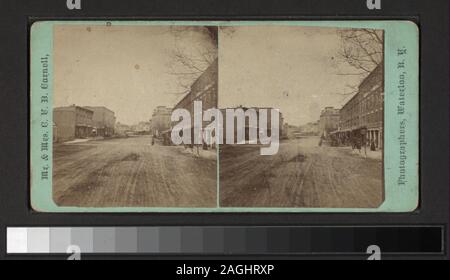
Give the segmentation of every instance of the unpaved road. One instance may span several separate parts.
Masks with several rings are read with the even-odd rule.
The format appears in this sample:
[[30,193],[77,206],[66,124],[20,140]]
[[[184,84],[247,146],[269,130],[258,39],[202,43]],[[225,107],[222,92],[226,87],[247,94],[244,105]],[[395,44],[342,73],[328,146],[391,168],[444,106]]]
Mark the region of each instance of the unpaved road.
[[383,184],[382,161],[363,157],[353,154],[350,148],[318,146],[319,138],[311,137],[281,143],[279,153],[273,156],[261,156],[259,147],[243,146],[233,146],[221,147],[220,159],[220,199],[222,207],[281,207],[346,208],[378,208],[383,201]]
[[151,146],[151,137],[145,136],[128,138],[97,141],[66,145],[56,145],[54,150],[53,194],[55,203],[61,206],[92,207],[216,207],[216,159],[199,158],[184,152],[182,147],[169,147],[158,145]]

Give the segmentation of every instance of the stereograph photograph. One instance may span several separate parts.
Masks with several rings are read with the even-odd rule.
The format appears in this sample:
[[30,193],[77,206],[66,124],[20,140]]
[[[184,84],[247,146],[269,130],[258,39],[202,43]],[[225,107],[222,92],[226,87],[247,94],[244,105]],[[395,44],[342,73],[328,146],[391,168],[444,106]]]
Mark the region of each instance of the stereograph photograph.
[[383,176],[383,111],[384,107],[383,40],[383,30],[285,26],[261,26],[223,27],[221,32],[219,48],[219,107],[241,107],[245,110],[253,108],[257,111],[275,108],[280,111],[278,152],[270,156],[261,156],[257,145],[226,145],[220,148],[220,198],[222,207],[357,208],[377,208],[382,204],[384,191]]
[[318,27],[279,25],[180,26],[176,25],[61,24],[53,25],[53,155],[52,196],[56,206],[91,208],[114,207],[230,209],[237,208],[379,208],[385,198],[383,175],[384,121],[384,31],[378,29]]
[[216,207],[217,196],[216,177],[216,151],[210,147],[203,147],[182,145],[176,146],[171,144],[172,111],[177,108],[191,110],[195,99],[205,99],[204,106],[217,107],[217,27],[137,26],[119,26],[107,25],[55,25],[54,30],[54,97],[53,108],[54,136],[53,153],[53,199],[58,206],[97,207]]

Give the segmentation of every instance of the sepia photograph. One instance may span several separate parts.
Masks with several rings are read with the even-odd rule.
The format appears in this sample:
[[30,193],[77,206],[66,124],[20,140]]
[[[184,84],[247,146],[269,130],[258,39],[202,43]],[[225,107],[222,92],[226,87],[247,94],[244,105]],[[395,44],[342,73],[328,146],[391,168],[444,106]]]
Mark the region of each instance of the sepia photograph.
[[171,140],[172,112],[176,109],[192,112],[194,108],[193,100],[203,100],[203,110],[217,106],[218,35],[217,27],[201,26],[180,26],[124,25],[118,26],[108,23],[102,24],[55,25],[53,31],[54,69],[53,118],[53,200],[59,207],[107,207],[200,208],[217,207],[217,153],[214,145],[173,145]]
[[[228,26],[219,28],[219,108],[239,108],[245,112],[245,145],[226,143],[220,146],[220,207],[248,208],[378,208],[384,201],[383,163],[384,61],[384,30],[289,26],[259,26]],[[250,144],[250,130],[261,132],[265,130],[279,140],[275,153],[261,156],[260,149],[264,144],[259,141]],[[252,118],[258,119],[262,112],[270,109],[279,111],[277,119],[271,119],[272,125],[248,120]]]
[[384,169],[384,81],[385,33],[383,29],[322,27],[295,25],[181,25],[125,24],[106,22],[94,24],[53,24],[52,131],[52,180],[51,191],[54,203],[59,207],[91,208],[218,209],[237,211],[248,209],[378,209],[385,200]]

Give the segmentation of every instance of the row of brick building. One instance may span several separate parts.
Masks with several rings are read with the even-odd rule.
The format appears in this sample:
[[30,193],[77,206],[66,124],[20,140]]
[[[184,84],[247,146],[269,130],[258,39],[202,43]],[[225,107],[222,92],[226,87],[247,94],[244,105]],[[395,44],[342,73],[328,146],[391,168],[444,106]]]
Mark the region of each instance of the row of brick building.
[[[185,109],[190,112],[191,118],[191,130],[192,144],[194,141],[194,118],[195,120],[194,111],[194,101],[202,101],[202,108],[203,112],[209,109],[216,108],[218,107],[218,60],[216,59],[199,77],[192,85],[189,92],[174,106],[173,110],[178,109]],[[203,122],[203,128],[209,123]],[[171,142],[170,139],[165,139],[168,144]],[[165,137],[168,138],[169,134]],[[172,127],[175,124],[171,124]]]
[[364,79],[360,85],[356,94],[339,110],[332,107],[325,108],[322,112],[320,120],[320,125],[322,136],[326,138],[330,138],[340,145],[350,145],[358,142],[363,145],[373,146],[377,149],[383,149],[383,137],[384,133],[383,129],[384,117],[384,74],[383,65],[379,65]]
[[169,130],[170,130],[171,126],[171,120],[172,108],[171,108],[164,106],[159,106],[154,109],[154,110],[152,114],[152,118],[150,122],[151,124],[151,133],[152,135],[157,137]]
[[73,105],[71,106],[53,108],[54,136],[53,138],[55,142],[62,142],[72,140],[76,138],[86,138],[92,136],[98,136],[109,137],[113,135],[116,120],[115,113],[106,107],[100,106],[86,106],[84,107]]
[[[193,84],[188,94],[187,94],[174,106],[173,110],[178,109],[185,109],[189,111],[191,116],[191,135],[194,139],[194,121],[195,117],[194,106],[194,101],[201,101],[203,113],[207,110],[215,108],[218,108],[218,62],[217,58],[208,68]],[[245,112],[249,109],[255,110],[256,114],[256,119],[259,120],[259,114],[260,110],[264,109],[268,110],[267,120],[269,129],[268,135],[271,135],[270,126],[271,128],[271,119],[270,108],[254,107],[246,107],[241,106],[233,108],[224,108],[220,110],[223,116],[223,143],[225,143],[226,131],[226,110],[229,109],[235,109],[233,110],[241,109]],[[245,141],[249,141],[249,132],[252,128],[249,124],[249,119],[245,118]],[[282,137],[283,118],[280,112],[279,136]],[[235,117],[235,124],[234,139],[237,140],[237,132],[236,128],[237,120]],[[203,121],[203,127],[206,127],[210,123]],[[213,135],[203,135],[203,137],[213,137]],[[205,130],[204,133],[208,133]]]
[[[245,143],[249,143],[252,141],[259,140],[260,134],[260,124],[259,120],[261,111],[266,111],[267,121],[267,127],[262,128],[267,131],[267,136],[272,136],[272,117],[271,110],[275,108],[269,107],[249,107],[237,106],[239,107],[220,109],[223,116],[223,143],[226,144],[227,128],[227,109],[231,109],[233,111],[241,110],[245,113],[250,109],[256,113],[254,117],[256,121],[256,127],[252,127],[250,123],[250,115],[245,116],[244,125],[244,131],[243,131]],[[278,135],[280,139],[287,138],[287,136],[283,132],[287,133],[287,129],[283,129],[284,125],[284,120],[283,116],[281,112],[279,112],[278,129]],[[235,143],[238,139],[238,119],[236,116],[234,119],[234,139]],[[256,139],[251,139],[250,136],[252,130],[256,132]]]

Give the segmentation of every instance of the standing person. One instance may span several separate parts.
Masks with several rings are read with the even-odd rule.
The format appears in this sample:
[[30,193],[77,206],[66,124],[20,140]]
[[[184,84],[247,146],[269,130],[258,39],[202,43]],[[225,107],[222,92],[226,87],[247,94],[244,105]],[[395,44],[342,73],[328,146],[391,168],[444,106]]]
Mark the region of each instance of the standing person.
[[362,142],[361,144],[362,141],[359,139],[357,139],[356,142],[356,147],[358,150],[361,155]]
[[154,135],[152,135],[152,142],[151,140],[152,147],[155,143]]

